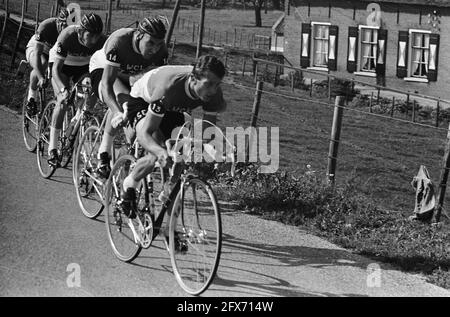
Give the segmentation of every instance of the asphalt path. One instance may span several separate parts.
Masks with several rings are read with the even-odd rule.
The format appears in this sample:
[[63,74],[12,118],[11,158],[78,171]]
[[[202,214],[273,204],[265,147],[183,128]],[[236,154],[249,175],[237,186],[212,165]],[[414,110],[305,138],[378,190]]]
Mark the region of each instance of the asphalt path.
[[[38,171],[35,154],[27,152],[22,140],[20,116],[0,106],[0,296],[117,296],[186,297],[186,293],[178,286],[173,274],[169,256],[159,238],[131,264],[121,262],[114,257],[108,241],[102,214],[97,220],[91,220],[83,216],[79,209],[72,181],[70,169],[58,169],[50,180],[42,179]],[[450,292],[425,282],[423,276],[404,273],[389,266],[354,254],[308,233],[303,229],[261,219],[238,210],[232,204],[221,202],[224,238],[221,260],[217,276],[211,286],[202,296],[209,297],[261,297],[336,296],[449,296]]]

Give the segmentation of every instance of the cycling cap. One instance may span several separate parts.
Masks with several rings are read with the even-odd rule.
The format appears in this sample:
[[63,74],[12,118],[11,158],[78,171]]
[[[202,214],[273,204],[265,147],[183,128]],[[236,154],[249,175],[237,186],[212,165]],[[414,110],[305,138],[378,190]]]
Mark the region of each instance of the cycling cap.
[[166,32],[166,28],[164,23],[160,17],[155,17],[157,18],[145,18],[139,23],[139,27],[138,29],[142,32],[146,33],[153,37],[160,39],[164,39]]
[[86,30],[92,33],[98,34],[102,33],[103,27],[103,23],[101,17],[96,14],[92,13],[90,13],[83,15],[83,16],[80,23],[80,26]]

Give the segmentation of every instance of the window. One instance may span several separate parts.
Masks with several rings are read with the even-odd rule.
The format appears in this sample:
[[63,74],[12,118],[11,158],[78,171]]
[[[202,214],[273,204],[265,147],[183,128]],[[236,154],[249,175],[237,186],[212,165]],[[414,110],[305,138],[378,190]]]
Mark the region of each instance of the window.
[[439,35],[431,32],[432,31],[411,29],[407,31],[399,31],[398,53],[397,62],[397,76],[408,81],[426,82],[431,81],[437,81],[438,54],[440,37]]
[[312,43],[312,58],[313,62],[312,63],[313,67],[321,67],[328,68],[329,40],[329,24],[320,24],[312,23],[313,40]]
[[302,23],[301,41],[300,66],[303,68],[314,68],[320,70],[337,70],[338,34],[339,31],[337,26],[326,22],[311,22],[311,23]]
[[378,75],[385,75],[386,46],[387,42],[387,30],[379,28],[378,26],[371,26],[361,25],[357,27],[355,26],[349,26],[347,66],[347,70],[353,74],[374,77]]
[[430,32],[425,32],[410,30],[411,46],[410,65],[409,70],[410,68],[409,76],[412,77],[423,78],[427,78],[428,70],[429,57],[430,43]]
[[361,52],[360,57],[361,55],[360,64],[360,71],[375,72],[376,65],[377,49],[377,44],[378,30],[371,28],[361,27],[360,31],[361,35],[361,43],[360,48]]

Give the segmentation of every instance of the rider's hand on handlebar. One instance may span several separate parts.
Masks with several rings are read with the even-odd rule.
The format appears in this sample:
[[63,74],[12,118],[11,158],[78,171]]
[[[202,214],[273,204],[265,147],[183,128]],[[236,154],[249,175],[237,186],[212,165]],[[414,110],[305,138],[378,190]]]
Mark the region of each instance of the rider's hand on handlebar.
[[38,87],[42,89],[43,89],[47,88],[48,84],[48,82],[47,78],[44,77],[40,79],[39,80],[37,84]]
[[128,121],[128,104],[127,102],[123,104],[123,106],[124,112],[118,112],[114,114],[113,113],[113,117],[111,120],[111,124],[114,129],[124,126]]
[[163,149],[157,154],[157,160],[161,167],[163,168],[167,167],[171,167],[173,163],[172,159],[168,154],[167,150]]
[[69,91],[66,87],[63,91],[62,89],[59,93],[58,92],[56,96],[57,98],[57,102],[60,103],[67,101],[67,100],[69,97]]

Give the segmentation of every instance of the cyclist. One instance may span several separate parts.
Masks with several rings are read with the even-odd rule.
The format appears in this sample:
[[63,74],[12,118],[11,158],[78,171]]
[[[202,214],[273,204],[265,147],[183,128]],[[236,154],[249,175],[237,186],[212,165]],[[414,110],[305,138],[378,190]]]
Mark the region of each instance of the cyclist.
[[121,28],[110,35],[103,48],[99,50],[92,56],[89,67],[93,90],[97,97],[111,109],[107,118],[104,135],[99,150],[99,165],[97,171],[100,177],[108,178],[110,171],[110,155],[114,135],[117,129],[112,127],[110,119],[114,118],[115,127],[125,118],[121,104],[125,96],[129,95],[132,83],[144,74],[147,70],[166,64],[168,52],[164,39],[166,33],[166,29],[163,17],[145,18],[139,23],[138,28]]
[[83,74],[88,73],[88,67],[90,58],[96,50],[102,47],[107,37],[102,33],[103,27],[103,23],[100,17],[93,13],[83,15],[79,25],[75,25],[69,26],[62,31],[50,52],[50,63],[53,62],[52,71],[52,81],[53,89],[56,95],[56,104],[52,116],[52,120],[50,128],[49,155],[48,163],[53,166],[58,167],[59,163],[57,147],[58,136],[62,127],[64,116],[67,106],[67,100],[69,96],[69,91],[70,79],[75,83],[80,79]]
[[[135,217],[136,205],[136,188],[140,180],[152,171],[156,160],[164,167],[171,162],[166,149],[162,145],[166,139],[171,137],[172,130],[184,123],[184,112],[190,112],[194,109],[201,106],[203,110],[203,119],[216,123],[217,113],[225,111],[226,105],[220,85],[225,74],[225,68],[222,62],[213,56],[206,55],[200,57],[193,66],[162,66],[147,73],[133,85],[128,103],[129,114],[128,112],[129,125],[136,130],[137,141],[149,153],[138,160],[134,169],[125,179],[123,183],[122,202],[123,213],[130,217]],[[162,202],[166,199],[168,188],[166,189],[159,198]]]
[[26,109],[28,114],[32,116],[37,113],[37,105],[36,103],[38,94],[37,88],[46,86],[47,82],[45,74],[48,65],[49,51],[56,41],[58,36],[63,29],[67,27],[67,20],[69,13],[67,9],[62,9],[59,14],[58,18],[49,18],[41,22],[36,32],[29,41],[26,48],[26,59],[32,68],[33,69],[30,74],[30,79]]

